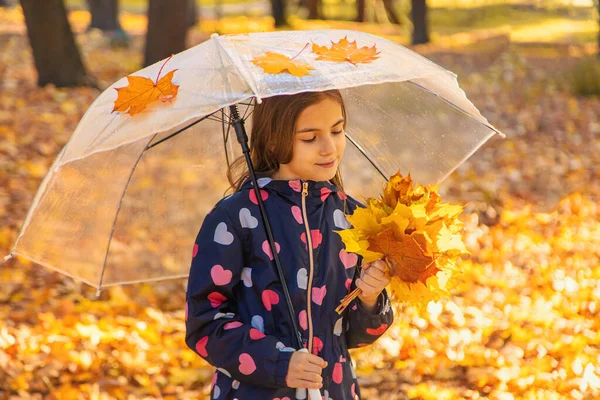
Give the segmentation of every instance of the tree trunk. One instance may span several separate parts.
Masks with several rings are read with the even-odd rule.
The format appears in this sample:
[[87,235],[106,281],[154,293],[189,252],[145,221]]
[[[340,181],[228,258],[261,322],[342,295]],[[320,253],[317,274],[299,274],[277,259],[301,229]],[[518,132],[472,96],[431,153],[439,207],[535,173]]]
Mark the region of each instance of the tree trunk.
[[9,0],[0,0],[0,7],[6,7],[11,6],[11,4]]
[[422,44],[428,43],[430,40],[429,35],[427,15],[427,7],[426,0],[412,0],[412,8],[411,13],[413,25],[413,32],[412,43],[413,45]]
[[275,27],[280,27],[287,26],[286,13],[286,0],[271,0],[272,14],[275,21]]
[[118,20],[118,0],[88,0],[88,7],[91,14],[91,22],[88,29],[95,28],[105,31],[111,31],[122,30]]
[[178,53],[186,49],[186,39],[188,28],[187,20],[188,0],[149,0],[148,15],[148,26],[146,38],[146,42],[144,66],[148,66],[168,57],[172,54]]
[[308,4],[309,8],[308,19],[318,19],[320,18],[319,7],[320,0],[309,0]]
[[598,10],[598,39],[597,37],[598,45],[598,51],[597,55],[599,59],[600,57],[600,0],[596,0],[596,2]]
[[399,17],[395,9],[394,10],[394,5],[395,1],[393,0],[383,0],[383,2],[387,16],[391,23],[398,25],[402,25]]
[[365,22],[365,14],[366,0],[358,0],[356,1],[357,11],[357,15],[356,22]]
[[32,49],[35,64],[38,74],[38,86],[44,86],[50,83],[54,84],[58,87],[81,86],[96,86],[94,79],[89,76],[82,62],[79,51],[69,24],[63,0],[47,0],[43,1],[33,0],[20,0],[25,19],[29,41]]
[[198,21],[198,10],[196,0],[189,0],[188,3],[188,7],[187,18],[188,28],[192,28],[195,27]]

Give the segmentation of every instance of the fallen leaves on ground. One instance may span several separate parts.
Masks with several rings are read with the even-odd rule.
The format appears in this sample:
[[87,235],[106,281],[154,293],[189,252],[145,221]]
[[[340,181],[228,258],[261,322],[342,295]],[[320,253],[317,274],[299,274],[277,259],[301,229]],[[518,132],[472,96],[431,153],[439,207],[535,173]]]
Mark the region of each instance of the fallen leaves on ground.
[[[472,254],[461,268],[467,273],[449,301],[433,303],[422,313],[407,307],[396,315],[396,322],[376,344],[352,352],[363,394],[367,399],[594,399],[599,397],[600,317],[600,213],[600,99],[572,97],[559,80],[569,72],[570,56],[557,57],[551,45],[547,52],[509,45],[491,53],[433,52],[427,56],[456,73],[470,100],[508,137],[490,140],[440,186],[440,193],[448,202],[467,202],[461,218],[466,225],[465,245]],[[0,266],[0,398],[15,399],[195,399],[207,397],[213,369],[184,345],[184,281],[109,288],[96,300],[92,288],[17,257]],[[22,22],[18,31],[0,37],[0,235],[0,256],[9,252],[42,178],[98,92],[89,88],[36,88],[36,75]],[[106,86],[140,68],[143,37],[133,37],[131,49],[106,49],[106,40],[92,32],[76,37],[92,73]]]

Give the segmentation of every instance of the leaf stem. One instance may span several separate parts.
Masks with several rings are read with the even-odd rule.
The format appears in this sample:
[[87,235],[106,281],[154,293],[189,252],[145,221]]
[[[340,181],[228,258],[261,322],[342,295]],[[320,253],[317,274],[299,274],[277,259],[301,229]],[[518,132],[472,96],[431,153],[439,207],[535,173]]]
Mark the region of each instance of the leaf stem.
[[157,85],[159,80],[160,75],[163,69],[166,64],[173,56],[173,53],[163,64],[160,69],[157,76],[155,85]]
[[306,43],[306,44],[298,54],[297,54],[292,58],[290,59],[293,60],[301,54],[306,48],[309,44],[310,43]]

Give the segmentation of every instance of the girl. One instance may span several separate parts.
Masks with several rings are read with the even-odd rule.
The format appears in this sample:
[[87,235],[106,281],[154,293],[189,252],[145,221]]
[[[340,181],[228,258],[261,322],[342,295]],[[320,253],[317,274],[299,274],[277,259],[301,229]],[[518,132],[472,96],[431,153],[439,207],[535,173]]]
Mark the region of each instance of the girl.
[[[339,168],[346,144],[344,132],[347,118],[341,94],[336,90],[269,97],[254,107],[250,147],[261,195],[268,216],[303,340],[308,353],[296,352],[294,336],[283,292],[263,225],[255,193],[246,167],[236,181],[233,172],[246,165],[243,157],[235,161],[226,175],[236,192],[217,203],[205,218],[195,242],[186,298],[186,344],[217,369],[213,378],[211,399],[306,399],[308,388],[318,388],[325,399],[360,399],[360,392],[348,349],[371,344],[386,331],[394,319],[385,287],[390,281],[384,275],[383,261],[379,260],[361,270],[358,255],[346,252],[340,237],[332,230],[351,227],[343,215],[363,205],[344,193]],[[362,293],[340,316],[334,311],[341,299],[356,287],[362,288]]]

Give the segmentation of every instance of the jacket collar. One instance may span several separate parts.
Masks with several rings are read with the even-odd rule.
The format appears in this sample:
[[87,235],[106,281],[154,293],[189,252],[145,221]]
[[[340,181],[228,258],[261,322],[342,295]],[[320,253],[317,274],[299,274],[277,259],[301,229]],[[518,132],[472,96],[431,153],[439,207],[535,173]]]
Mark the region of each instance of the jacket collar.
[[[307,201],[317,200],[321,201],[322,197],[326,197],[331,193],[338,192],[338,188],[331,180],[327,181],[304,180],[298,179],[286,180],[274,179],[263,173],[256,173],[257,182],[260,188],[275,191],[284,196],[294,200],[296,202],[301,200],[302,186],[304,182],[308,182],[308,190]],[[250,176],[242,184],[241,189],[251,189],[253,185]]]

